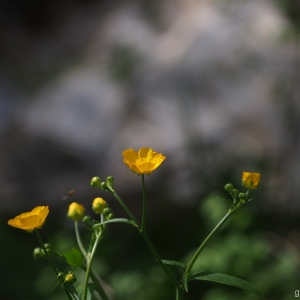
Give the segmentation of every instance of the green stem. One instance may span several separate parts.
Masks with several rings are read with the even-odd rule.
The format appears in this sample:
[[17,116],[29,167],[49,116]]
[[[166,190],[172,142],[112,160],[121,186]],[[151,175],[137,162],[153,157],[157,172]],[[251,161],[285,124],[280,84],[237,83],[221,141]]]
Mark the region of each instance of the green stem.
[[59,273],[55,266],[54,265],[45,247],[44,248],[44,244],[40,235],[38,229],[34,229],[34,230],[36,234],[40,244],[43,250],[48,261],[56,275],[56,277]]
[[142,235],[148,247],[155,259],[164,271],[177,290],[179,289],[180,290],[182,289],[178,282],[174,276],[169,270],[165,264],[162,261],[160,257],[156,251],[154,247],[149,239],[147,234],[146,231],[139,230]]
[[216,226],[206,238],[197,250],[189,263],[183,275],[189,277],[190,273],[191,270],[195,262],[202,251],[206,245],[212,237],[218,230],[226,221],[230,216],[237,208],[237,206],[228,211],[228,212],[223,218]]
[[[99,280],[95,274],[94,274],[92,270],[90,270],[90,277],[92,280],[94,284],[95,288],[98,292],[101,297],[102,300],[109,300],[109,299],[104,290]],[[85,266],[81,266],[81,268],[85,271],[87,271],[87,268]]]
[[[57,277],[58,277],[59,273],[55,266],[54,265],[44,245],[44,243],[42,239],[38,230],[38,229],[35,228],[34,231],[35,232],[41,246],[49,263]],[[64,285],[62,281],[59,279],[63,289],[65,291],[66,295],[67,296],[69,300],[72,300],[72,298],[68,290]]]
[[[143,224],[144,228],[139,225],[139,223],[125,204],[113,189],[110,188],[110,190],[114,196],[118,201],[130,217],[136,224],[146,243],[151,252],[155,259],[157,261],[164,271],[177,290],[181,290],[182,289],[178,282],[174,276],[169,270],[165,264],[162,261],[148,237],[148,236],[145,230],[145,214],[146,206],[145,201],[146,203],[145,190],[145,186],[143,182],[143,198],[144,202],[143,207]],[[180,299],[182,298],[177,298]]]
[[[90,275],[92,263],[98,245],[103,236],[102,235],[102,229],[99,230],[99,232],[97,228],[95,231],[96,238],[93,246],[91,252],[89,252],[86,256],[87,264],[87,268],[85,276],[83,291],[82,300],[86,300],[87,299],[87,295],[88,283]],[[109,298],[105,298],[103,299],[107,299]]]
[[112,188],[111,191],[114,196],[118,201],[123,208],[129,216],[136,224],[137,225],[139,226],[139,222],[137,220],[125,204],[115,191]]
[[76,239],[79,247],[83,255],[86,256],[86,254],[87,254],[85,249],[81,241],[80,235],[79,233],[78,222],[79,221],[75,220],[75,229]]
[[184,291],[181,287],[180,289],[176,288],[176,300],[183,300],[184,296]]
[[145,185],[144,174],[142,174],[142,184],[143,200],[143,208],[142,219],[141,230],[144,231],[145,231],[145,227],[146,211],[146,194]]

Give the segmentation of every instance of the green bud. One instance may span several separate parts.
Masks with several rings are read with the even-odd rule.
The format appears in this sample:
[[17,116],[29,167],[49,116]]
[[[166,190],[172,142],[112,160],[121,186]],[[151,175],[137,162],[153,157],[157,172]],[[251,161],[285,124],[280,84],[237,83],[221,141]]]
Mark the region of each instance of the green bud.
[[102,189],[102,190],[109,191],[108,186],[106,182],[102,182],[100,185]]
[[83,223],[88,224],[90,225],[91,223],[91,217],[89,216],[84,216],[84,218],[82,220]]
[[245,200],[246,198],[246,194],[244,193],[239,193],[238,196],[241,200]]
[[59,272],[57,276],[58,279],[60,280],[64,280],[65,276],[66,275],[62,272]]
[[113,188],[114,179],[113,176],[108,176],[106,180],[107,185],[112,188]]
[[107,208],[104,208],[102,213],[103,215],[107,215],[111,213],[111,210],[108,206]]
[[38,247],[39,248],[35,248],[33,252],[33,255],[35,259],[43,258],[45,257],[45,253],[44,253],[43,249],[42,249]]
[[101,183],[100,177],[93,177],[91,180],[90,186],[91,185],[93,187],[100,187]]
[[239,192],[237,189],[233,189],[232,192],[235,197],[238,196]]
[[44,244],[45,249],[47,250],[51,250],[51,245],[49,243],[45,243],[47,244]]
[[229,183],[225,185],[224,188],[227,192],[232,192],[233,188],[233,185],[230,183]]

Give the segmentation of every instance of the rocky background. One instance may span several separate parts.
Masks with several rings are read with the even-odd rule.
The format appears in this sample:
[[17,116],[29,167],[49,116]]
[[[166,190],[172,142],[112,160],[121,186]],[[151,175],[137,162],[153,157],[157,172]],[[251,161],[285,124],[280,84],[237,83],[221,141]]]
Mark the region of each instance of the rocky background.
[[[5,300],[63,299],[57,288],[53,290],[55,280],[43,261],[33,261],[32,250],[38,244],[34,236],[9,227],[7,220],[38,205],[50,205],[50,213],[42,232],[47,237],[72,243],[72,222],[65,217],[69,203],[74,200],[85,205],[91,215],[90,204],[94,197],[101,196],[107,199],[117,218],[126,215],[109,194],[89,187],[92,176],[114,176],[117,191],[137,216],[141,213],[141,179],[123,165],[121,153],[128,148],[150,147],[168,157],[161,167],[146,179],[149,208],[147,223],[149,234],[163,258],[185,261],[215,224],[224,205],[210,195],[224,194],[223,185],[230,181],[240,188],[241,172],[246,171],[261,172],[261,186],[253,195],[254,199],[236,221],[224,229],[211,247],[211,256],[204,257],[198,269],[209,271],[213,268],[253,281],[271,299],[291,299],[299,288],[300,218],[300,172],[299,29],[300,1],[239,0],[217,1],[198,0],[86,1],[33,1],[3,0],[0,5],[0,187],[2,248],[2,268],[6,283],[0,287]],[[111,226],[108,236],[99,252],[99,274],[106,280],[112,299],[173,299],[170,287],[136,233],[120,224]],[[222,300],[231,299],[257,299],[250,295],[213,285],[194,286],[186,299]],[[152,285],[159,287],[159,292],[145,287],[152,277],[162,278]],[[73,188],[77,192],[69,199],[61,200]],[[240,261],[235,268],[230,261]]]

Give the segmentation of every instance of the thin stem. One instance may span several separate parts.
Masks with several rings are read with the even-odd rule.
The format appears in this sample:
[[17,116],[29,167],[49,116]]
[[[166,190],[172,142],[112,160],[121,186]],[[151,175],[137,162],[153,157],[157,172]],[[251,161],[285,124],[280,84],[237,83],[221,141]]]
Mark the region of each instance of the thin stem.
[[85,249],[83,245],[80,237],[78,225],[78,221],[76,219],[75,221],[75,229],[76,239],[79,247],[83,255],[86,256],[86,254],[87,254]]
[[111,192],[112,192],[114,196],[118,201],[129,216],[131,219],[132,220],[139,226],[139,222],[137,220],[125,204],[122,200],[114,190],[111,190]]
[[[178,289],[182,289],[181,287],[174,276],[169,270],[165,264],[162,261],[148,237],[148,236],[145,230],[145,221],[144,220],[144,226],[143,224],[144,228],[140,226],[138,221],[137,220],[121,199],[113,189],[111,189],[111,191],[115,197],[130,217],[136,224],[146,243],[151,252],[155,259],[157,261],[171,281],[177,290]],[[145,190],[145,186],[143,184],[143,195]],[[143,215],[146,213],[145,212],[145,205],[144,208]],[[142,219],[145,220],[145,219],[145,215]],[[144,196],[143,199],[145,199]]]
[[145,227],[146,211],[146,194],[145,185],[144,174],[142,174],[142,184],[143,200],[143,208],[142,219],[141,230],[144,231],[145,231]]
[[[44,245],[44,243],[42,239],[38,230],[38,229],[35,228],[34,231],[35,232],[41,246],[49,263],[57,277],[58,277],[59,273],[55,266],[54,265]],[[63,289],[65,292],[65,293],[69,300],[72,300],[72,298],[68,290],[64,285],[63,282],[59,279]]]
[[180,289],[176,288],[176,300],[183,300],[184,296],[184,291],[181,287]]
[[56,277],[59,273],[55,266],[54,265],[49,255],[44,246],[44,244],[40,235],[38,229],[34,229],[35,232],[41,246],[43,250],[48,261],[56,275]]
[[226,221],[230,216],[236,209],[236,207],[233,207],[235,208],[229,210],[228,212],[223,218],[216,226],[206,238],[197,250],[189,263],[184,273],[184,275],[187,275],[187,278],[190,274],[190,272],[193,266],[199,255],[202,251],[208,242],[212,237],[218,230]]
[[139,230],[142,235],[147,245],[155,259],[159,264],[162,268],[173,284],[175,286],[176,290],[181,289],[182,289],[178,282],[174,276],[169,270],[165,264],[162,261],[160,257],[156,251],[154,247],[149,239],[147,234],[146,231]]
[[[91,252],[87,254],[86,258],[87,262],[87,268],[85,276],[83,291],[82,300],[86,300],[87,299],[87,295],[88,283],[90,275],[92,262],[98,245],[103,236],[102,235],[102,231],[101,228],[98,232],[98,230],[95,230],[95,232],[96,238],[93,246]],[[104,298],[105,300],[109,298]]]
[[[90,277],[92,280],[94,284],[95,288],[95,290],[97,290],[99,294],[100,295],[102,300],[109,300],[109,299],[104,290],[99,280],[93,272],[94,271],[90,270]],[[87,268],[85,266],[81,266],[81,268],[85,271],[87,271]]]

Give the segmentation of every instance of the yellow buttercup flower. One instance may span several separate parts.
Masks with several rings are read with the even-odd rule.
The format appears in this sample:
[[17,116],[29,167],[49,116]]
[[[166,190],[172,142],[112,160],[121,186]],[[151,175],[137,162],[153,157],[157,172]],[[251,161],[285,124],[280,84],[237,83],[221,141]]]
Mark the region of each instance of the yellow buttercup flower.
[[17,216],[13,219],[10,219],[8,222],[9,225],[20,229],[32,232],[35,228],[41,228],[44,223],[47,216],[49,212],[49,210],[48,206],[37,206],[31,212],[27,212],[20,214],[22,215]]
[[122,155],[124,158],[124,162],[130,169],[132,171],[136,173],[141,175],[144,174],[150,174],[163,162],[166,157],[161,154],[162,153],[157,153],[150,148],[142,148],[137,152],[133,149],[128,149],[124,151],[123,151]]
[[92,205],[92,209],[96,212],[94,213],[101,214],[105,208],[107,208],[107,204],[105,200],[103,198],[99,197],[98,197],[94,199]]
[[258,186],[260,182],[260,173],[244,172],[243,171],[242,178],[242,184],[246,187],[250,189],[256,189]]
[[77,221],[78,220],[82,220],[84,216],[85,209],[84,206],[81,205],[75,202],[74,202],[69,205],[69,208],[67,216],[73,220]]

